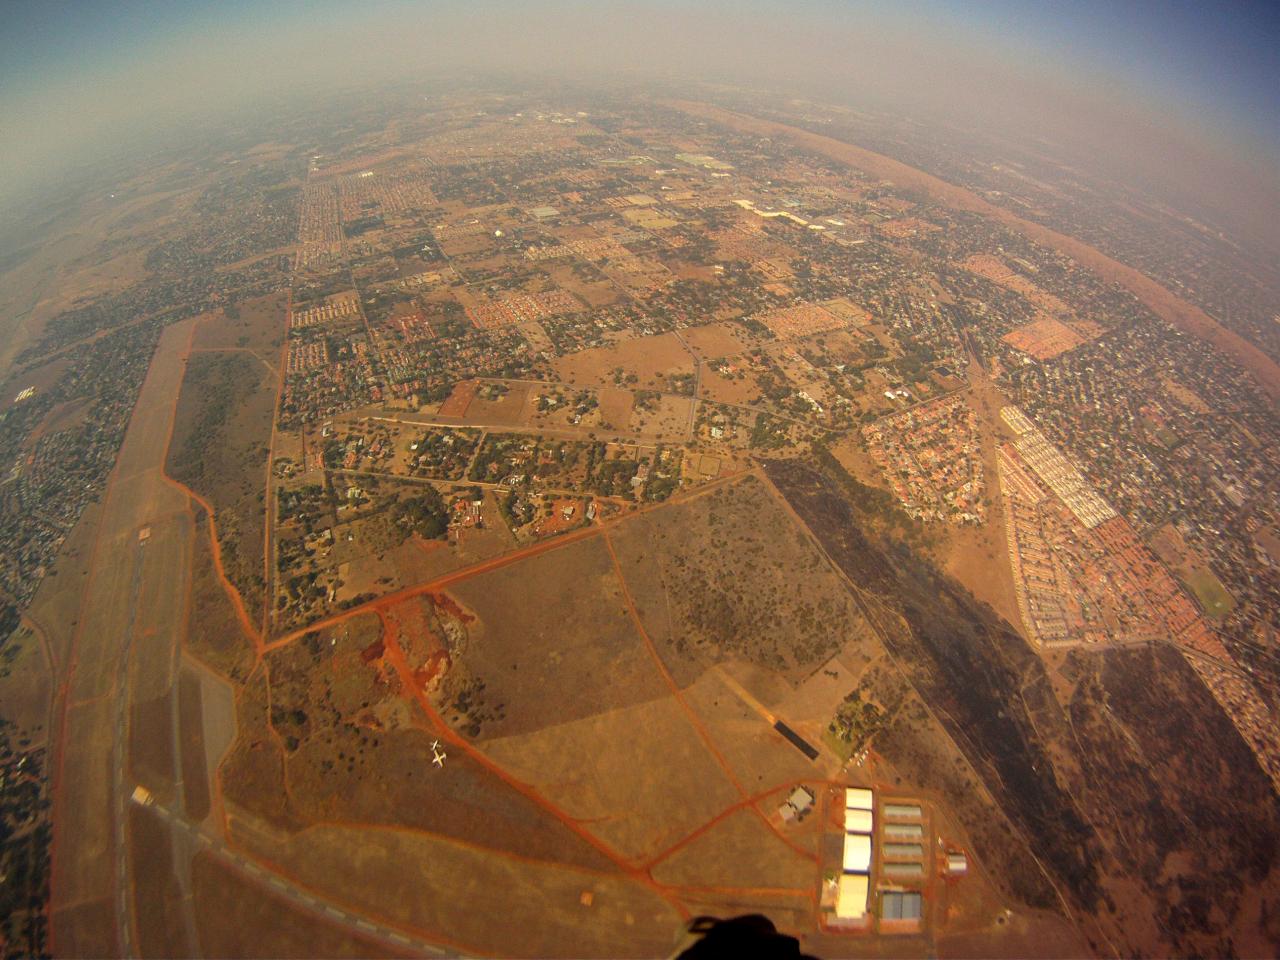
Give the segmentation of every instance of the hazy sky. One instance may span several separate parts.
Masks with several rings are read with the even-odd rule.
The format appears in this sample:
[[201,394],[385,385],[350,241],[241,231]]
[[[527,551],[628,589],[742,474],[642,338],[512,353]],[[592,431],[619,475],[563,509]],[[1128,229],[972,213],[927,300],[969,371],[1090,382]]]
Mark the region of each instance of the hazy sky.
[[153,131],[175,114],[214,113],[304,85],[345,83],[497,68],[586,76],[626,73],[736,80],[830,90],[832,100],[856,104],[860,98],[977,123],[1009,119],[1062,124],[1067,136],[1093,122],[1109,136],[1184,143],[1197,139],[1233,162],[1248,161],[1264,182],[1280,168],[1280,3],[1096,0],[899,3],[820,0],[778,2],[541,2],[534,0],[311,2],[80,0],[7,0],[0,15],[0,192],[13,190],[73,157],[82,160],[101,144],[118,143],[143,124]]

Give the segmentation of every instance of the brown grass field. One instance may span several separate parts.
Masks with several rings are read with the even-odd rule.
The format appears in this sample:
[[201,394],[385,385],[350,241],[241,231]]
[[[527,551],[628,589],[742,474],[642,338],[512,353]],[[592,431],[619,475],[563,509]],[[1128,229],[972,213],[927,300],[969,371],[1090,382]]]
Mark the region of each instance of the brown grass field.
[[[706,667],[734,656],[776,671],[793,681],[800,680],[830,656],[861,619],[842,584],[758,480],[749,479],[664,511],[647,514],[626,525],[615,538],[623,570],[635,594],[643,621],[681,685],[690,682]],[[795,588],[800,581],[806,585],[803,594]]]
[[202,317],[197,325],[192,347],[194,352],[229,350],[249,352],[271,367],[278,367],[285,336],[289,297],[285,292],[238,302],[232,309],[233,317],[223,310]]
[[190,608],[186,623],[185,640],[188,651],[215,672],[236,682],[244,681],[252,668],[254,653],[253,639],[246,634],[239,621],[232,603],[214,565],[207,516],[201,508],[195,512],[195,531],[192,542]]
[[356,958],[375,956],[413,956],[412,952],[398,954],[383,942],[364,938],[344,927],[318,920],[314,913],[303,911],[285,899],[264,893],[260,885],[208,854],[201,854],[193,859],[192,881],[198,934],[204,954],[212,957],[311,958],[315,957]]
[[[345,899],[362,912],[420,933],[426,938],[470,952],[540,956],[655,956],[670,948],[679,919],[673,908],[650,891],[622,877],[498,855],[425,834],[328,825],[301,834],[287,845],[282,858],[293,876],[306,885],[327,889],[340,876]],[[589,908],[581,902],[584,891],[592,894]],[[494,915],[502,915],[504,922],[494,923]]]
[[607,550],[596,538],[469,580],[450,591],[476,617],[435,699],[447,720],[463,719],[450,711],[464,685],[480,681],[486,686],[471,711],[500,710],[504,718],[484,721],[479,737],[499,737],[524,733],[662,696],[665,692],[627,616]]
[[10,636],[5,645],[6,662],[4,673],[0,678],[0,715],[35,746],[45,745],[50,737],[54,690],[53,665],[51,661],[52,650],[47,637],[24,625]]
[[645,862],[685,836],[740,798],[676,702],[668,697],[607,711],[521,735],[483,742],[480,746],[491,757],[522,780],[530,782],[603,841],[633,862]]
[[184,789],[184,811],[192,822],[203,822],[210,814],[211,800],[203,721],[204,704],[200,677],[187,670],[180,676],[178,685],[179,760]]
[[693,374],[694,366],[689,353],[674,334],[662,334],[656,336],[628,339],[607,347],[592,348],[558,358],[551,364],[558,376],[567,383],[582,386],[614,386],[614,370],[621,367],[623,378],[633,374],[637,379],[633,386],[643,389],[661,389],[666,377],[673,374]]
[[[802,895],[812,895],[815,889],[816,872],[814,862],[799,855],[764,827],[758,818],[746,810],[736,810],[661,863],[654,871],[656,879],[674,886],[785,889],[793,890]],[[778,802],[786,798],[784,793],[774,798]]]

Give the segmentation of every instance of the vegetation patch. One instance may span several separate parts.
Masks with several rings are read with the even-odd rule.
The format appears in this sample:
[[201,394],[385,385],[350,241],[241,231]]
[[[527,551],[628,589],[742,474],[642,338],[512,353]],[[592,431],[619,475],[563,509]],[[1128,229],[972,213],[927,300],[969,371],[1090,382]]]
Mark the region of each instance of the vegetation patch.
[[203,496],[214,508],[223,565],[251,613],[262,610],[266,598],[263,571],[264,497],[265,468],[275,401],[275,382],[268,367],[256,356],[239,352],[193,354],[188,363],[179,399],[166,467],[168,474]]

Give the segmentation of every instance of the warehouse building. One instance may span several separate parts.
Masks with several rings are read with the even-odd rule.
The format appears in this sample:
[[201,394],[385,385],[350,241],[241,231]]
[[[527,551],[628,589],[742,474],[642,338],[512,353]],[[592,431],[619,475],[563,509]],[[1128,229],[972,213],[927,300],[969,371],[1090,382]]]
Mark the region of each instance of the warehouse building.
[[845,833],[871,834],[873,829],[873,815],[870,810],[846,809],[844,817]]
[[835,916],[840,920],[855,921],[865,919],[867,912],[869,885],[869,877],[865,874],[857,874],[845,873],[840,877],[836,902]]
[[902,841],[921,841],[923,837],[923,828],[921,824],[915,823],[886,823],[883,827],[883,834],[887,839]]
[[924,875],[924,867],[922,863],[918,862],[888,862],[883,864],[880,871],[884,877],[902,881],[917,880],[922,879]]
[[915,891],[883,891],[881,895],[881,920],[886,921],[920,921],[922,914],[922,895]]
[[899,820],[913,820],[918,821],[922,819],[922,811],[919,804],[901,803],[886,803],[882,808],[884,816],[888,819]]
[[837,919],[845,921],[864,921],[868,915],[874,824],[874,797],[871,789],[850,787],[845,790],[845,800],[842,872],[838,881],[835,914]]
[[845,789],[846,809],[855,809],[871,811],[873,807],[873,790],[866,788],[850,788]]
[[866,873],[870,870],[871,858],[871,836],[863,834],[853,834],[847,833],[845,836],[843,854],[843,873]]
[[923,859],[923,848],[921,844],[890,842],[882,844],[883,857],[887,860],[914,860],[919,861]]

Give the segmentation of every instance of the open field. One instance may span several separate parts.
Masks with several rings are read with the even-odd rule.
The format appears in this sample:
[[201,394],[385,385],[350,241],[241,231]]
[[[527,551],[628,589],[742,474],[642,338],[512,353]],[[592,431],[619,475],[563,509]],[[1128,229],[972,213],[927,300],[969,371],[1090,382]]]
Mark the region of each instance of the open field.
[[1167,524],[1150,537],[1149,544],[1152,549],[1193,593],[1207,616],[1214,620],[1221,620],[1228,616],[1235,607],[1235,601],[1201,555],[1190,547],[1182,536],[1172,524]]
[[[626,613],[607,550],[598,539],[593,539],[466,581],[450,592],[475,619],[465,625],[465,638],[449,644],[450,667],[434,696],[444,716],[472,736],[488,738],[523,733],[659,697],[665,692]],[[466,699],[467,709],[459,710],[459,700]]]
[[49,738],[53,704],[53,671],[47,639],[39,635],[29,627],[24,626],[14,631],[3,645],[4,664],[0,669],[0,718],[13,725],[17,734],[28,739],[35,745],[46,744]]
[[[654,870],[655,878],[662,882],[681,887],[726,887],[794,890],[802,896],[814,894],[816,874],[813,861],[799,855],[768,830],[755,815],[745,810],[737,810],[664,860]],[[786,797],[778,795],[778,803]]]
[[252,666],[254,650],[253,639],[238,618],[236,611],[214,564],[212,546],[213,537],[206,512],[201,508],[194,512],[195,529],[192,540],[190,609],[184,637],[187,650],[210,668],[233,681],[240,682],[247,677]]
[[186,941],[182,904],[183,893],[174,872],[174,863],[168,825],[154,812],[140,807],[130,807],[130,858],[138,867],[134,874],[135,912],[139,955],[145,957],[167,957],[190,951],[197,946]]
[[[620,876],[575,870],[495,854],[425,834],[328,825],[299,834],[284,850],[280,859],[299,882],[324,890],[338,880],[352,905],[368,914],[468,952],[538,956],[655,956],[670,949],[680,918],[674,909],[650,891]],[[591,893],[590,905],[583,905],[583,893]],[[494,923],[494,915],[503,916],[504,922]]]
[[692,375],[694,371],[693,359],[675,334],[662,334],[656,336],[627,339],[608,347],[591,348],[557,359],[553,365],[559,377],[568,384],[590,386],[626,385],[651,390],[663,390],[672,376]]
[[[289,814],[299,823],[350,822],[422,831],[521,855],[600,868],[608,864],[520,794],[507,789],[490,772],[462,755],[450,761],[448,777],[431,764],[432,731],[422,728],[426,719],[407,697],[393,667],[386,661],[381,620],[368,614],[270,653],[266,661],[271,676],[270,736],[279,743],[283,767],[272,764],[258,772],[239,761],[227,771],[227,799],[250,807],[266,776],[283,777]],[[409,658],[426,661],[437,651],[429,631],[440,629],[434,619],[410,623],[408,604],[429,615],[430,600],[410,599],[387,615],[401,624]],[[236,749],[253,753],[262,736],[260,701],[241,710],[241,740]]]
[[1234,609],[1235,602],[1220,581],[1209,569],[1199,569],[1186,576],[1186,582],[1193,592],[1207,615],[1214,620],[1223,619]]
[[542,792],[628,859],[640,863],[663,851],[740,798],[673,698],[668,697],[639,703],[519,735],[481,742],[481,749],[521,779],[535,784]]
[[211,808],[210,781],[204,738],[204,704],[200,677],[189,670],[180,675],[178,686],[179,761],[184,790],[184,810],[186,817],[194,822],[200,822],[208,818]]
[[285,335],[289,298],[285,292],[239,302],[200,319],[197,325],[192,346],[194,352],[227,350],[248,352],[272,367],[278,366]]
[[196,908],[196,922],[203,955],[213,957],[310,958],[314,957],[357,958],[376,956],[414,956],[410,949],[399,955],[381,941],[364,938],[334,924],[318,920],[313,912],[300,910],[285,898],[264,893],[259,883],[248,879],[233,868],[207,855],[200,855],[193,861],[193,891]]
[[[733,656],[778,672],[793,682],[804,678],[839,647],[862,620],[844,588],[755,477],[683,504],[635,519],[615,536],[619,557],[646,626],[677,680],[687,685],[705,668]],[[804,581],[805,591],[796,591],[795,584]]]

